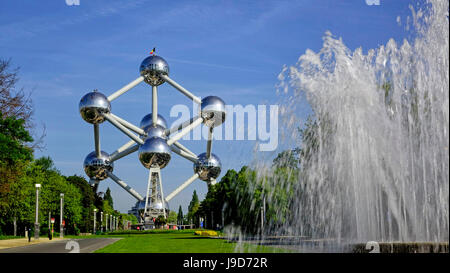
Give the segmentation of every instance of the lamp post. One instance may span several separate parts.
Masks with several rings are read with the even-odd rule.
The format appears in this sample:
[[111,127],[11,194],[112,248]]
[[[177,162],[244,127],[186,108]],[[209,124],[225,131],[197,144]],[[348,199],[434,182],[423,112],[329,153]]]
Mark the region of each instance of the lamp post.
[[95,235],[96,231],[96,215],[97,209],[94,209],[94,218],[93,222],[94,220],[93,227],[93,232]]
[[109,223],[110,227],[109,228],[111,232],[112,230],[112,217],[113,217],[111,213],[110,218],[110,222]]
[[39,238],[39,203],[39,188],[42,186],[39,184],[35,184],[36,190],[36,204],[35,221],[35,229],[34,236],[35,240],[38,240]]
[[105,222],[106,220],[105,227],[105,231],[107,231],[109,227],[108,226],[108,214],[106,214],[105,217]]
[[101,211],[100,214],[101,228],[101,232],[103,232],[103,211]]
[[51,234],[49,239],[52,240],[54,231],[54,226],[55,218],[52,217],[51,220]]
[[64,199],[64,193],[60,193],[60,238],[63,238],[64,236],[64,232],[63,215]]

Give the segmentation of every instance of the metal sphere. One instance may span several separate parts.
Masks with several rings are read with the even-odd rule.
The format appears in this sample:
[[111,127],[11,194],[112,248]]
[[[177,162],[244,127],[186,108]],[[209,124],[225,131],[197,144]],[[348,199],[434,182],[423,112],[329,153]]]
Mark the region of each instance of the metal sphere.
[[144,81],[149,84],[153,86],[158,86],[165,82],[159,75],[169,75],[169,68],[168,64],[161,56],[151,55],[142,61],[140,68],[140,75],[145,77]]
[[[156,202],[153,204],[151,204],[151,208],[154,209],[160,210],[163,209],[162,202]],[[165,202],[165,209],[168,210],[169,210],[169,206],[167,202]]]
[[79,104],[79,110],[82,118],[87,122],[93,124],[98,124],[102,123],[105,119],[102,115],[102,113],[110,113],[111,109],[110,103],[105,95],[99,92],[94,91],[89,93],[82,97]]
[[157,124],[155,125],[153,125],[152,124],[148,126],[143,128],[143,129],[147,135],[146,134],[145,138],[157,137],[160,138],[167,139],[165,128]]
[[214,96],[209,96],[202,99],[201,106],[201,115],[204,119],[204,124],[209,127],[217,127],[225,121],[226,114],[225,105],[224,101],[218,97]]
[[84,170],[87,176],[92,179],[99,180],[103,180],[109,177],[108,176],[107,171],[112,172],[113,170],[113,162],[110,162],[110,157],[108,153],[101,151],[100,157],[97,157],[95,151],[87,155],[84,161]]
[[154,167],[158,167],[162,170],[168,164],[171,158],[171,152],[170,148],[167,144],[166,140],[162,138],[156,137],[150,137],[145,140],[144,144],[139,147],[138,155],[140,160],[144,167],[148,168]]
[[[152,125],[152,113],[150,113],[143,117],[140,123],[140,127],[143,129],[151,125]],[[157,121],[156,123],[161,126],[165,128],[167,128],[167,123],[163,116],[162,116],[158,114],[157,117]]]
[[194,163],[194,172],[198,174],[200,179],[208,182],[215,179],[220,175],[221,169],[221,164],[220,160],[215,154],[211,153],[211,155],[209,159],[207,158],[206,153],[201,153],[203,154],[198,155],[198,159],[196,163]]

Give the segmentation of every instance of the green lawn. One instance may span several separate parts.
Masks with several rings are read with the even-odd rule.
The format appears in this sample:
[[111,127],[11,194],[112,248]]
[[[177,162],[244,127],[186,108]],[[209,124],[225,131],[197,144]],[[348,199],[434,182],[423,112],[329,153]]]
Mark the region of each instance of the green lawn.
[[244,252],[251,253],[262,252],[266,253],[279,252],[288,252],[282,249],[264,246],[260,246],[253,244],[242,244],[238,246],[236,243],[230,243],[223,239],[218,239],[194,235],[194,231],[171,231],[169,232],[148,232],[139,234],[115,234],[91,236],[86,236],[86,238],[100,237],[119,238],[124,238],[95,252],[98,253],[223,253]]
[[20,236],[0,235],[0,240],[16,239],[25,238],[24,236]]

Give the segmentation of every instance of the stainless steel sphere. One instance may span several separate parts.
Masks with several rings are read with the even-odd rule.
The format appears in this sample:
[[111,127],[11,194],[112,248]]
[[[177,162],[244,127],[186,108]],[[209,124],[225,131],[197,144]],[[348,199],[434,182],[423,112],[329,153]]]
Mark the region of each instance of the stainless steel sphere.
[[221,164],[220,160],[215,154],[211,153],[211,155],[209,159],[207,158],[206,153],[201,153],[203,154],[198,155],[198,159],[196,163],[195,162],[193,166],[194,168],[194,172],[198,174],[200,179],[208,182],[212,180],[217,178],[220,174],[221,170]]
[[[135,206],[139,211],[143,211],[145,208],[145,197],[144,200],[137,201]],[[162,204],[161,202],[157,202],[153,205],[149,203],[150,208],[157,209],[162,209]],[[169,207],[168,202],[165,202],[165,208],[168,209],[169,209]]]
[[[145,127],[149,127],[147,126],[152,125],[152,113],[150,113],[143,117],[140,123],[140,126],[143,130]],[[167,128],[167,123],[163,116],[162,116],[158,114],[157,117],[157,124],[165,128]]]
[[[163,209],[162,202],[156,202],[153,204],[151,204],[151,208],[154,209],[160,210]],[[169,210],[169,206],[167,202],[165,202],[165,209],[168,210]]]
[[99,180],[103,180],[107,178],[108,178],[107,172],[106,171],[112,172],[113,170],[113,162],[110,162],[109,158],[110,158],[109,154],[103,151],[101,151],[101,153],[100,157],[97,157],[95,151],[87,155],[87,156],[84,161],[84,170],[87,176],[92,179]]
[[162,57],[154,55],[151,55],[142,61],[140,68],[140,75],[144,77],[144,81],[152,86],[156,86],[160,85],[165,82],[159,75],[169,75],[169,67],[166,61]]
[[165,133],[165,128],[157,124],[155,125],[151,124],[146,127],[143,128],[147,136],[144,137],[146,138],[157,137],[165,139],[167,139],[167,137]]
[[138,154],[140,160],[144,167],[149,168],[154,167],[158,167],[162,170],[168,164],[171,158],[171,152],[170,148],[167,144],[165,139],[157,137],[150,137],[145,140],[144,144],[139,147]]
[[226,114],[225,105],[224,101],[218,97],[214,96],[209,96],[202,99],[201,106],[201,115],[204,119],[204,124],[209,127],[217,127],[225,121]]
[[93,124],[99,124],[101,123],[106,119],[100,114],[105,113],[110,113],[111,109],[110,103],[105,95],[99,92],[94,91],[84,95],[80,101],[79,106],[79,110],[82,118],[87,122]]

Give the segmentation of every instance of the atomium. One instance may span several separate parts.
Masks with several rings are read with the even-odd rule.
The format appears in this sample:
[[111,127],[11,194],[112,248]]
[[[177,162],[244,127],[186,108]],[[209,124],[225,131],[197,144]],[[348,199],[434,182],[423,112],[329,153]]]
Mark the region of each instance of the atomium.
[[166,129],[163,127],[157,124],[153,125],[150,125],[146,127],[143,128],[143,129],[146,134],[145,140],[147,138],[157,137],[160,138],[167,139],[166,133]]
[[140,146],[138,151],[139,155],[139,159],[144,167],[150,169],[151,167],[158,168],[162,169],[167,166],[171,158],[171,151],[165,139],[158,137],[152,137],[146,139],[143,145]]
[[216,127],[223,123],[226,117],[225,104],[221,98],[214,96],[208,96],[203,99],[201,103],[201,115],[204,120],[205,125],[209,127]]
[[107,172],[112,172],[114,167],[113,161],[110,163],[109,154],[103,151],[100,152],[100,156],[97,156],[95,151],[87,155],[85,159],[83,164],[86,175],[90,178],[96,180],[103,180],[109,177],[108,176]]
[[169,205],[168,202],[166,202],[164,203],[165,207],[163,207],[163,203],[161,202],[157,202],[153,204],[152,203],[151,208],[155,209],[160,210],[164,208],[165,209],[169,209]]
[[106,96],[99,92],[95,91],[89,93],[82,97],[79,104],[79,111],[83,119],[87,122],[93,124],[98,124],[103,123],[105,119],[102,114],[110,113],[111,109],[110,103]]
[[[169,65],[161,56],[151,55],[142,61],[139,70],[139,77],[116,91],[107,97],[96,90],[83,96],[79,104],[79,111],[83,119],[94,126],[95,151],[88,154],[84,162],[84,169],[96,191],[99,181],[110,178],[138,200],[136,208],[144,211],[140,220],[147,224],[150,220],[160,215],[166,216],[169,201],[194,181],[198,179],[213,184],[221,172],[221,162],[217,155],[212,153],[213,129],[224,122],[226,115],[225,104],[223,100],[215,96],[209,96],[202,99],[196,96],[169,77]],[[169,128],[166,120],[158,112],[158,86],[166,82],[199,106],[199,115],[187,121]],[[138,127],[111,112],[111,102],[141,83],[145,82],[152,86],[152,105],[151,112],[144,115]],[[114,162],[137,151],[139,161],[149,172],[146,195],[142,196],[114,174]],[[194,163],[193,164],[194,174],[168,195],[164,197],[160,170],[167,167],[172,157],[172,152]],[[128,143],[124,144],[111,154],[101,151],[100,142],[100,124],[107,121],[131,139]],[[202,124],[208,127],[209,132],[206,147],[206,152],[197,155],[184,146],[179,142],[184,136]]]
[[203,154],[198,155],[198,159],[194,164],[194,172],[198,174],[200,179],[204,181],[208,181],[208,182],[215,179],[220,175],[221,169],[221,164],[220,159],[214,154],[210,154],[212,155],[208,158],[206,153],[201,153]]
[[[150,113],[143,117],[140,123],[140,127],[145,130],[145,128],[151,125],[153,125],[152,118],[152,113]],[[167,123],[163,116],[162,116],[159,114],[157,114],[157,120],[156,124],[161,126],[164,128],[168,128]]]
[[149,84],[153,86],[158,86],[164,83],[166,81],[160,77],[163,75],[169,76],[169,67],[166,61],[160,56],[152,55],[143,60],[140,66],[140,74],[145,78],[144,81]]

